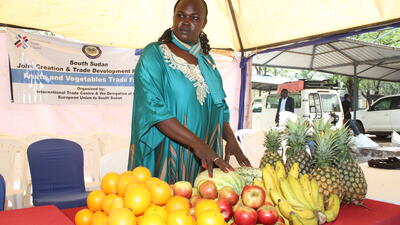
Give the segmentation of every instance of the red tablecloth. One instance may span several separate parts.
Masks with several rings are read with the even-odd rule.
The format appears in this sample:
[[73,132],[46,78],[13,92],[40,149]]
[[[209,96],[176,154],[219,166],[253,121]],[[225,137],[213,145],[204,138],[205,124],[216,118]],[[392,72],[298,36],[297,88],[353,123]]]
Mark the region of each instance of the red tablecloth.
[[43,206],[27,208],[12,210],[0,211],[0,225],[74,225],[73,219],[72,221],[59,210],[56,206],[52,205]]
[[[396,205],[378,201],[367,199],[364,201],[364,205],[368,208],[354,205],[342,205],[338,218],[334,222],[330,223],[326,223],[326,225],[400,225],[400,205]],[[62,211],[65,215],[73,221],[75,216],[76,212],[85,207],[81,207],[79,208],[75,208],[63,210]]]
[[353,205],[342,205],[339,214],[338,218],[333,222],[327,225],[400,225],[400,205],[396,205],[378,201],[367,199],[364,200],[364,204],[367,208],[359,206]]

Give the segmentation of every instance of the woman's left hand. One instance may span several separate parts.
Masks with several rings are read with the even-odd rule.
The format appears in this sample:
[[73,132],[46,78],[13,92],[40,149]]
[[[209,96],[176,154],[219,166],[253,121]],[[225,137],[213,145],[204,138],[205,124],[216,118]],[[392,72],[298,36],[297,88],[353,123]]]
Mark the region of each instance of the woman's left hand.
[[228,141],[226,142],[225,151],[225,159],[223,159],[227,162],[229,162],[230,156],[233,155],[237,158],[236,159],[240,166],[244,166],[251,167],[251,163],[243,153],[238,144],[237,141]]

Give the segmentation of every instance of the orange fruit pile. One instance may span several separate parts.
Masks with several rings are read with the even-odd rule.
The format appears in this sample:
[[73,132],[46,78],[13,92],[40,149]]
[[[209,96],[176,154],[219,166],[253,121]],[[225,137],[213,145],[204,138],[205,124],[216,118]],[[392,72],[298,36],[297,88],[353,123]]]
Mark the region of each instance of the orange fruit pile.
[[123,224],[138,225],[226,225],[215,201],[211,200],[202,200],[197,204],[195,209],[191,209],[189,199],[179,196],[173,196],[171,186],[164,181],[152,176],[150,170],[144,167],[137,167],[132,171],[127,171],[121,174],[113,172],[107,174],[102,178],[101,185],[101,189],[93,191],[87,196],[87,208],[80,210],[75,217],[75,225],[119,225]]

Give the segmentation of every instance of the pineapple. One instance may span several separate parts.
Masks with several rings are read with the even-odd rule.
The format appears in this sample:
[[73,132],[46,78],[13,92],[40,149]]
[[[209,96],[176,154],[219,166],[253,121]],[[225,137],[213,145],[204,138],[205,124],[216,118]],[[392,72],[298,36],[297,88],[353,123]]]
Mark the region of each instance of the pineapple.
[[350,153],[349,144],[351,141],[351,134],[349,129],[343,126],[343,127],[335,131],[338,138],[338,146],[339,150],[338,155],[339,160],[337,167],[339,174],[340,180],[342,181],[344,190],[343,201],[345,203],[352,204],[350,203],[359,205],[365,197],[367,192],[367,183],[363,172],[360,166],[355,162]]
[[312,160],[310,156],[306,151],[307,143],[309,141],[310,137],[308,133],[309,131],[309,126],[308,121],[299,119],[295,122],[288,120],[287,123],[287,128],[286,132],[287,138],[287,148],[285,154],[287,159],[285,165],[286,171],[289,171],[295,162],[299,163],[300,174],[311,173],[313,167]]
[[314,134],[313,136],[315,144],[315,151],[312,153],[315,164],[315,168],[312,172],[311,176],[316,179],[319,187],[320,192],[324,195],[324,198],[326,205],[330,194],[334,193],[342,200],[343,193],[343,189],[339,171],[337,170],[335,166],[338,162],[337,154],[338,150],[338,138],[334,131],[328,128],[331,126],[325,126],[324,124],[325,130],[319,130],[321,123],[326,123],[321,120],[314,123],[313,127],[314,129]]
[[282,137],[280,131],[276,130],[269,130],[271,131],[265,133],[265,138],[264,145],[266,149],[262,158],[260,162],[260,168],[264,168],[266,164],[270,164],[271,166],[275,167],[277,161],[283,162],[281,155],[277,152],[280,149],[281,145]]

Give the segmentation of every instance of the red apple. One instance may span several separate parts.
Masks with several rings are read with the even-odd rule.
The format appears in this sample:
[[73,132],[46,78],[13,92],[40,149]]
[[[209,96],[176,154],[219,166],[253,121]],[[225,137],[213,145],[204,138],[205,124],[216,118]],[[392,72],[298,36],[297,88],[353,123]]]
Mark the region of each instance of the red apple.
[[175,183],[172,188],[173,192],[173,195],[181,196],[186,198],[190,199],[192,195],[192,186],[190,182],[186,181],[179,181]]
[[240,206],[242,207],[238,207],[234,213],[234,220],[237,225],[256,225],[257,221],[257,212],[252,208],[251,208],[244,206]]
[[285,225],[285,223],[280,221],[279,221],[274,224],[275,225]]
[[256,209],[264,205],[265,201],[265,192],[261,187],[254,185],[246,185],[242,191],[241,195],[243,203],[246,206]]
[[215,199],[218,197],[218,193],[217,188],[214,182],[210,180],[208,180],[200,184],[199,189],[198,187],[199,191],[201,197],[207,199]]
[[273,225],[277,222],[279,218],[279,214],[276,208],[268,205],[265,205],[257,209],[258,220],[258,224],[269,225]]
[[283,217],[281,216],[279,216],[278,221],[279,222],[280,222],[284,225],[285,223],[285,221]]
[[220,199],[216,201],[220,209],[221,213],[223,216],[225,220],[225,221],[229,221],[232,217],[233,215],[233,211],[231,203],[228,200],[224,199]]
[[223,188],[218,191],[218,198],[221,199],[225,199],[229,201],[233,207],[234,204],[235,205],[239,198],[239,195],[234,191],[232,187],[228,186],[224,186]]

